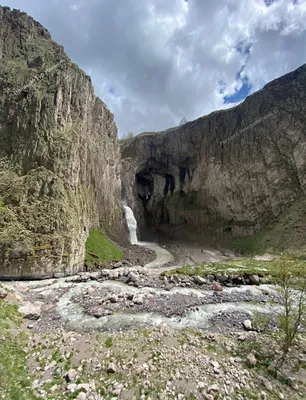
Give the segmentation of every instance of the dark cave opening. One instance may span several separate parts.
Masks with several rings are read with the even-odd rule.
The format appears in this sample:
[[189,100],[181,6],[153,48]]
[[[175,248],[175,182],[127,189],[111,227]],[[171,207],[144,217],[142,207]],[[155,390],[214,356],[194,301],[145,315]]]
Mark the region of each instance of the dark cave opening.
[[166,174],[165,177],[166,183],[165,181],[164,196],[167,196],[170,189],[171,193],[172,194],[173,194],[175,187],[175,181],[173,176],[169,174]]
[[153,193],[154,189],[154,180],[150,172],[145,171],[140,173],[136,174],[136,193],[138,198],[141,199],[144,207],[144,209],[146,209],[148,201],[149,201]]

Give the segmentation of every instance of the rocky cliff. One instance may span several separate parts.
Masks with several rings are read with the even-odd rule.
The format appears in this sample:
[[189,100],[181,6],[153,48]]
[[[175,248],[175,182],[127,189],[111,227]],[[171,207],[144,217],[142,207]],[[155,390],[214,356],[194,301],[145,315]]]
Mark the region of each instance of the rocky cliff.
[[189,235],[190,229],[195,235],[200,235],[211,230],[221,232],[228,231],[237,236],[249,235],[262,229],[264,225],[275,218],[292,205],[294,201],[306,193],[306,64],[295,71],[277,79],[249,97],[241,104],[231,109],[216,112],[179,127],[162,132],[142,134],[122,144],[123,168],[122,178],[127,199],[140,222],[141,233],[145,233],[145,227],[156,227],[169,231],[177,229],[181,236]]
[[125,234],[121,204],[120,153],[117,141],[117,130],[112,115],[102,101],[96,97],[89,77],[67,58],[62,47],[52,41],[48,31],[26,14],[0,6],[0,278],[25,277],[45,277],[60,273],[70,274],[82,269],[84,264],[84,245],[91,227],[102,227],[107,235],[119,241]]

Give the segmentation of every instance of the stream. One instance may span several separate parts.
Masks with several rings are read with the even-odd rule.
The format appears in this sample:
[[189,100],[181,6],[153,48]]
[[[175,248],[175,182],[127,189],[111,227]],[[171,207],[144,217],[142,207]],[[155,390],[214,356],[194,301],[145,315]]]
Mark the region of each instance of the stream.
[[[269,285],[229,287],[223,287],[222,293],[214,293],[209,286],[184,287],[177,285],[158,287],[152,284],[152,279],[159,281],[160,272],[166,269],[173,268],[174,256],[166,249],[155,243],[151,243],[138,241],[137,230],[137,222],[131,209],[125,203],[124,208],[130,234],[130,243],[153,250],[156,254],[155,260],[136,270],[132,268],[128,270],[128,274],[134,271],[134,275],[146,271],[144,283],[139,285],[120,279],[120,275],[115,279],[77,281],[75,277],[68,277],[55,280],[35,281],[10,284],[18,291],[18,286],[27,285],[27,290],[23,297],[35,304],[39,303],[51,306],[51,311],[41,318],[49,318],[49,323],[53,319],[60,319],[68,329],[77,331],[100,330],[119,330],[140,328],[164,324],[176,328],[192,327],[207,330],[213,329],[213,319],[221,319],[221,331],[223,318],[229,323],[241,314],[240,326],[244,319],[256,312],[273,314],[277,313],[279,306],[275,303],[271,304],[275,293],[275,288]],[[214,261],[219,251],[207,250],[207,257]],[[105,308],[108,314],[103,315]],[[101,314],[97,316],[97,309]]]

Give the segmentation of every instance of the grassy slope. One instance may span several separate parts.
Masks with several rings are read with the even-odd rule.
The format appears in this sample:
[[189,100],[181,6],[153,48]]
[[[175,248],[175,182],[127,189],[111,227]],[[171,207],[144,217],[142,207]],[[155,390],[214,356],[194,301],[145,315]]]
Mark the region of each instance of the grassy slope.
[[279,275],[281,263],[286,262],[290,267],[290,271],[296,276],[305,276],[306,265],[306,261],[300,257],[291,255],[284,255],[279,257],[278,257],[273,261],[258,261],[250,258],[246,258],[242,260],[233,260],[222,262],[204,263],[200,265],[179,267],[173,270],[165,271],[161,274],[168,276],[178,275],[207,277],[209,275],[225,275],[229,276],[240,275],[244,276],[257,275],[262,277],[269,276],[273,279],[277,279]]
[[89,267],[98,266],[102,266],[110,262],[115,261],[120,261],[123,257],[123,252],[112,245],[106,238],[103,234],[95,230],[91,230],[88,238],[86,244],[86,249],[85,264]]
[[25,335],[19,332],[19,328],[21,321],[21,317],[17,311],[17,308],[0,299],[0,352],[1,356],[0,369],[0,392],[3,397],[8,400],[33,400],[38,398],[32,394],[31,387],[32,382],[29,377],[27,367],[27,356],[25,350],[27,344]]
[[259,232],[252,236],[240,238],[230,238],[226,241],[228,246],[244,254],[249,255],[261,254],[267,252],[275,253],[286,252],[291,252],[306,253],[306,197],[303,197],[296,201],[287,211],[280,215],[276,221],[261,232]]

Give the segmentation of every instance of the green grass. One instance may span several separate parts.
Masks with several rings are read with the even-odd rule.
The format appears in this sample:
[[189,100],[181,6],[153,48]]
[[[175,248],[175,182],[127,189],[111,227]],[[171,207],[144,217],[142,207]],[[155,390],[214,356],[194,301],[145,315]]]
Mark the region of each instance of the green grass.
[[105,344],[106,348],[111,348],[113,345],[113,341],[112,337],[108,337],[105,341]]
[[86,248],[85,264],[89,267],[106,265],[108,263],[114,261],[120,261],[123,257],[123,252],[110,243],[103,234],[95,230],[91,230],[85,246]]
[[26,337],[20,333],[17,332],[21,322],[21,317],[18,312],[16,307],[8,304],[4,300],[0,300],[0,338],[5,338],[0,340],[0,377],[0,392],[3,397],[8,400],[33,400],[38,399],[33,393],[31,389],[32,380],[30,379],[27,366],[26,343]]
[[257,275],[261,277],[270,277],[272,281],[278,278],[279,274],[280,263],[285,261],[290,265],[290,270],[296,277],[305,274],[306,266],[306,262],[302,257],[290,255],[281,255],[273,261],[258,261],[251,258],[246,258],[242,260],[233,260],[225,262],[204,263],[200,265],[190,266],[185,266],[174,269],[173,270],[165,271],[160,275],[165,276],[182,275],[187,276],[197,276],[206,277],[209,275],[225,275],[229,276],[238,275],[244,276]]
[[302,254],[306,254],[306,197],[303,197],[294,202],[294,203],[289,209],[279,216],[275,222],[266,227],[263,231],[259,232],[252,236],[237,238],[229,237],[227,240],[227,246],[246,255],[262,254],[267,252],[279,254],[281,252],[289,252]]

